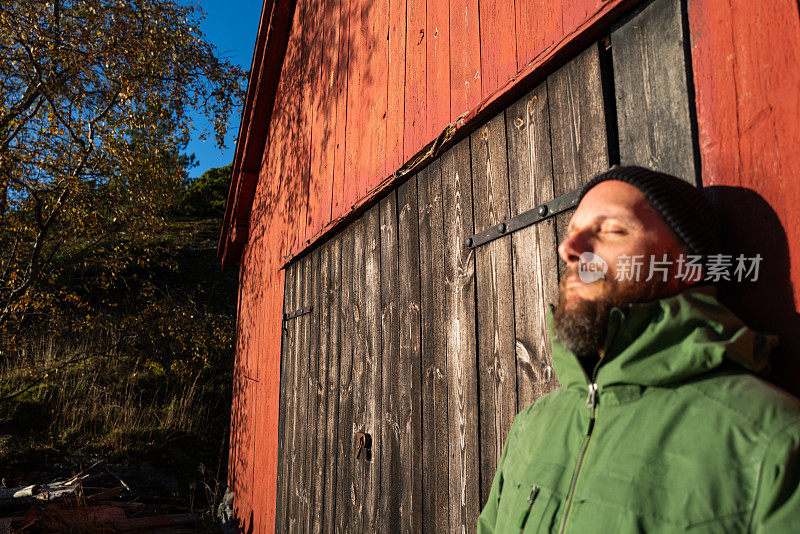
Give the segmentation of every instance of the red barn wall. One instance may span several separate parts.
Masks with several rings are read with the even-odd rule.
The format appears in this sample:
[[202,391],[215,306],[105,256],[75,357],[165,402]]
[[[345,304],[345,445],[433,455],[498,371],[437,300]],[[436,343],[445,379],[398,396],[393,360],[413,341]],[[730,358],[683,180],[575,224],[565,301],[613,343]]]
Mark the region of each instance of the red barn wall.
[[728,296],[729,303],[743,319],[754,327],[779,334],[782,345],[774,361],[776,382],[796,394],[800,394],[800,314],[800,165],[800,5],[794,0],[759,1],[693,0],[688,3],[689,23],[703,185],[710,186],[723,210],[725,235],[732,250],[741,250],[752,256],[758,253],[763,257],[759,283],[740,288]]
[[522,70],[543,62],[580,32],[632,2],[588,0],[564,2],[536,0],[517,1],[439,0],[299,0],[282,76],[290,79],[287,95],[278,94],[268,138],[270,154],[283,154],[282,158],[267,157],[269,179],[281,179],[295,186],[299,196],[291,211],[291,237],[282,256],[292,257],[385,187],[394,172],[431,142],[452,122],[489,100]]
[[[236,391],[231,438],[230,481],[236,492],[236,511],[254,531],[272,531],[274,525],[281,334],[284,275],[281,266],[390,184],[396,171],[463,114],[468,122],[527,75],[541,69],[582,35],[603,31],[632,1],[486,0],[297,0],[269,125],[264,146],[248,146],[249,152],[263,149],[249,221],[249,234],[241,256],[241,292],[238,323]],[[688,9],[699,146],[704,185],[735,185],[754,189],[770,204],[786,232],[794,295],[798,295],[800,244],[800,176],[800,61],[800,20],[797,2],[786,0],[768,3],[756,1],[689,0]],[[226,246],[231,236],[225,228],[220,251],[228,264],[239,260]],[[257,113],[247,117],[251,129],[266,117]],[[245,187],[235,174],[232,196]],[[248,216],[246,212],[226,215],[228,221]],[[782,309],[796,318],[797,305]],[[253,67],[260,61],[257,49]]]

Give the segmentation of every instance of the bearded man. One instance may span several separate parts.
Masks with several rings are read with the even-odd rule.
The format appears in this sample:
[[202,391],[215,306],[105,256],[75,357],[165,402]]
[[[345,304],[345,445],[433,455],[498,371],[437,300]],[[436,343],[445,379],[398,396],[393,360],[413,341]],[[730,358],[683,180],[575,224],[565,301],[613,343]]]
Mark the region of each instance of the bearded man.
[[[714,208],[700,190],[677,178],[638,167],[615,167],[586,184],[559,252],[567,268],[559,286],[558,303],[548,313],[553,365],[561,386],[518,414],[508,435],[488,499],[478,521],[478,532],[613,532],[800,532],[800,402],[755,375],[764,371],[778,339],[752,331],[717,300],[715,286],[704,281],[704,272],[687,269],[691,259],[718,253]],[[608,270],[597,280],[598,271],[585,268],[588,260]],[[631,269],[631,258],[643,259],[638,269]]]

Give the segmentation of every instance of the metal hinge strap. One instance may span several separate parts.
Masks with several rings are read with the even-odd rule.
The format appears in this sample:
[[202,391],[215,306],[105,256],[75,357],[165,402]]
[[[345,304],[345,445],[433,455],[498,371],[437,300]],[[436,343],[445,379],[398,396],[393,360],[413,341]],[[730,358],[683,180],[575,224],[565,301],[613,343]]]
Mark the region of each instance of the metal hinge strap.
[[465,243],[468,248],[473,249],[479,246],[546,219],[573,208],[579,203],[581,187],[570,192],[560,196],[546,203],[540,205],[517,216],[506,220],[469,237]]

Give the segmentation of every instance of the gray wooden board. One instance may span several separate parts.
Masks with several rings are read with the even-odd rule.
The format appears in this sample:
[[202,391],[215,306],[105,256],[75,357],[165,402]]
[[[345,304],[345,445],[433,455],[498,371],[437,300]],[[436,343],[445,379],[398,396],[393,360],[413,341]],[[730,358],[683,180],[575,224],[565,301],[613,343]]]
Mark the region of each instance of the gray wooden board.
[[[298,427],[297,414],[300,402],[300,389],[299,382],[301,375],[299,368],[303,351],[302,342],[302,315],[288,320],[287,329],[292,332],[293,344],[289,362],[291,372],[287,373],[288,385],[286,427],[287,434],[285,441],[284,457],[286,465],[281,466],[285,473],[286,480],[284,482],[287,488],[286,499],[284,503],[284,512],[286,529],[291,532],[296,530],[296,517],[293,513],[297,506],[296,478],[297,462],[297,439]],[[297,262],[294,266],[293,311],[303,307],[303,294],[305,287],[305,279],[301,263]]]
[[688,89],[685,64],[683,27],[681,19],[682,2],[678,0],[657,0],[646,5],[634,15],[621,23],[611,34],[621,164],[645,166],[675,175],[696,185],[697,179],[693,152]]
[[311,525],[310,532],[322,532],[325,494],[325,476],[327,429],[328,412],[327,407],[328,359],[330,324],[331,251],[331,242],[323,244],[320,248],[320,264],[319,271],[320,281],[318,287],[320,292],[318,353],[318,368],[316,384],[316,439],[314,444],[313,507],[311,514]]
[[339,532],[348,532],[350,528],[350,519],[354,490],[353,481],[355,432],[353,426],[353,355],[357,341],[355,334],[354,309],[355,310],[352,284],[355,266],[353,254],[354,236],[357,226],[353,223],[343,231],[341,239],[341,298],[339,319],[340,329],[340,351],[339,392],[338,449],[336,457],[337,479],[336,491],[335,530]]
[[[549,101],[551,139],[555,196],[559,196],[582,186],[598,173],[608,169],[609,160],[598,45],[594,44],[577,57],[548,77],[547,82]],[[556,215],[556,228],[559,244],[565,239],[568,224],[574,210]],[[559,260],[559,276],[563,274],[565,266],[563,260]]]
[[[511,256],[511,235],[492,241],[475,249],[478,369],[480,429],[481,487],[481,503],[487,499],[504,441],[516,413],[516,381],[513,278]],[[509,218],[509,183],[504,113],[500,113],[470,136],[474,214],[474,227],[480,230],[493,226]]]
[[422,445],[421,374],[419,236],[417,193],[417,179],[415,175],[397,189],[398,243],[398,284],[394,293],[398,301],[399,337],[399,357],[394,375],[397,388],[397,409],[395,423],[399,429],[400,445],[401,491],[400,528],[402,532],[417,533],[422,531]]
[[296,266],[292,266],[285,274],[284,281],[284,303],[281,321],[283,343],[280,369],[278,453],[278,465],[276,486],[277,490],[276,503],[276,519],[275,526],[276,532],[286,532],[286,514],[288,506],[287,499],[289,481],[287,456],[288,450],[287,444],[291,431],[287,422],[290,418],[291,411],[290,400],[290,392],[293,373],[292,363],[295,341],[295,329],[282,319],[284,315],[294,311],[297,301],[297,295],[296,286],[299,278]]
[[365,238],[364,263],[364,319],[362,323],[365,349],[364,358],[363,396],[365,403],[364,431],[370,434],[372,438],[371,458],[364,465],[366,470],[363,503],[363,532],[378,532],[380,518],[379,503],[381,480],[381,454],[383,441],[381,433],[382,415],[382,359],[381,355],[382,339],[381,275],[381,232],[380,205],[376,205],[364,214],[364,234]]
[[398,284],[398,251],[396,191],[393,191],[380,202],[380,262],[381,311],[382,409],[380,457],[381,467],[380,509],[379,531],[384,532],[395,532],[401,524],[401,508],[403,501],[404,472],[401,463],[401,429],[398,425],[401,421],[401,403],[397,369],[399,364],[399,315],[397,294]]
[[449,482],[447,365],[444,314],[445,279],[444,274],[444,224],[442,208],[441,163],[438,159],[417,174],[418,190],[419,226],[421,339],[423,438],[423,532],[449,532],[449,515],[448,492]]
[[307,351],[308,363],[307,390],[307,420],[305,450],[305,467],[304,492],[306,496],[300,530],[304,532],[311,532],[313,525],[313,515],[315,506],[316,454],[318,441],[317,434],[317,424],[319,400],[319,349],[320,321],[322,313],[321,268],[321,250],[318,248],[312,252],[310,265],[312,284],[312,301],[313,309],[310,319],[310,328]]
[[[366,432],[366,407],[369,400],[366,396],[367,374],[370,370],[366,366],[367,353],[368,349],[364,330],[366,321],[365,310],[366,280],[365,247],[365,216],[352,223],[353,236],[351,277],[349,282],[350,288],[350,309],[346,312],[352,316],[352,325],[348,335],[352,336],[352,432]],[[369,451],[363,451],[359,459],[352,458],[352,497],[347,527],[350,532],[362,532],[365,489],[367,488],[368,462]]]
[[[552,367],[550,341],[546,321],[547,305],[557,301],[558,282],[557,267],[557,248],[554,218],[549,218],[515,232],[511,237],[514,281],[515,347],[517,370],[517,410],[521,411],[536,399],[558,386]],[[547,85],[543,83],[506,110],[511,215],[516,216],[554,198]]]
[[296,365],[296,381],[298,388],[298,400],[295,411],[295,427],[296,437],[294,448],[297,458],[293,458],[292,483],[294,490],[294,499],[292,507],[289,511],[290,517],[290,530],[303,531],[305,527],[306,510],[308,501],[307,470],[307,441],[309,430],[308,420],[309,374],[313,359],[310,349],[311,326],[313,314],[318,313],[313,309],[314,281],[312,268],[314,259],[311,254],[300,260],[303,280],[301,307],[312,306],[312,312],[298,318],[300,329],[298,341],[298,359]]
[[327,390],[327,415],[325,477],[324,508],[324,532],[334,532],[337,478],[337,458],[339,402],[340,354],[339,325],[341,286],[341,250],[342,238],[341,234],[332,239],[330,259],[330,274],[328,287],[329,295],[329,328],[327,357],[328,361]]
[[312,258],[308,255],[299,262],[302,275],[301,293],[298,304],[299,308],[311,306],[312,312],[304,314],[296,319],[298,327],[297,342],[297,353],[295,363],[295,382],[297,390],[297,400],[295,404],[295,439],[293,445],[293,456],[291,485],[294,489],[293,505],[290,509],[290,529],[294,532],[302,529],[301,511],[305,497],[303,483],[304,478],[305,444],[308,422],[307,418],[308,390],[307,378],[309,371],[309,360],[308,353],[311,317],[313,313],[311,263]]
[[468,137],[442,155],[443,219],[448,222],[444,225],[445,321],[447,360],[449,429],[448,436],[450,460],[449,477],[450,533],[475,532],[480,509],[480,487],[478,437],[478,394],[475,327],[475,269],[473,251],[466,248],[464,240],[474,232],[473,222],[469,141]]

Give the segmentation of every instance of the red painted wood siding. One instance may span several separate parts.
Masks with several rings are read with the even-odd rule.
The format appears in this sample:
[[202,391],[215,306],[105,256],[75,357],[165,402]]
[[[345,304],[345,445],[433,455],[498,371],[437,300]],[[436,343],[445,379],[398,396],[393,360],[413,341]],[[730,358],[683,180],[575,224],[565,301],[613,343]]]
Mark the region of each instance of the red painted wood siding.
[[[293,224],[286,230],[293,234],[290,248],[283,255],[294,256],[382,188],[387,178],[460,116],[478,108],[541,55],[553,49],[623,1],[587,1],[563,3],[557,0],[490,1],[466,0],[309,0],[303,24],[296,16],[286,59],[304,42],[310,47],[304,63],[285,61],[281,75],[293,92],[289,95],[277,94],[272,123],[299,112],[304,119],[278,125],[280,135],[268,137],[267,180],[285,176],[283,167],[299,167],[302,158],[308,170],[296,203],[286,207]],[[308,146],[297,146],[293,138],[308,141]],[[297,112],[298,97],[302,103]]]
[[780,334],[781,340],[774,376],[779,383],[797,394],[800,390],[800,335],[800,197],[800,39],[800,14],[796,0],[755,1],[691,0],[688,5],[691,47],[703,183],[707,186],[741,188],[726,195],[718,194],[728,212],[726,229],[729,239],[753,254],[760,253],[763,257],[759,283],[750,285],[732,295],[735,311],[754,327]]
[[[788,234],[792,271],[792,279],[800,281],[800,208],[800,81],[800,16],[797,2],[793,0],[730,2],[726,0],[695,0],[689,4],[692,51],[704,183],[708,185],[733,185],[756,189],[772,206]],[[800,283],[794,286],[794,300],[800,302]]]

